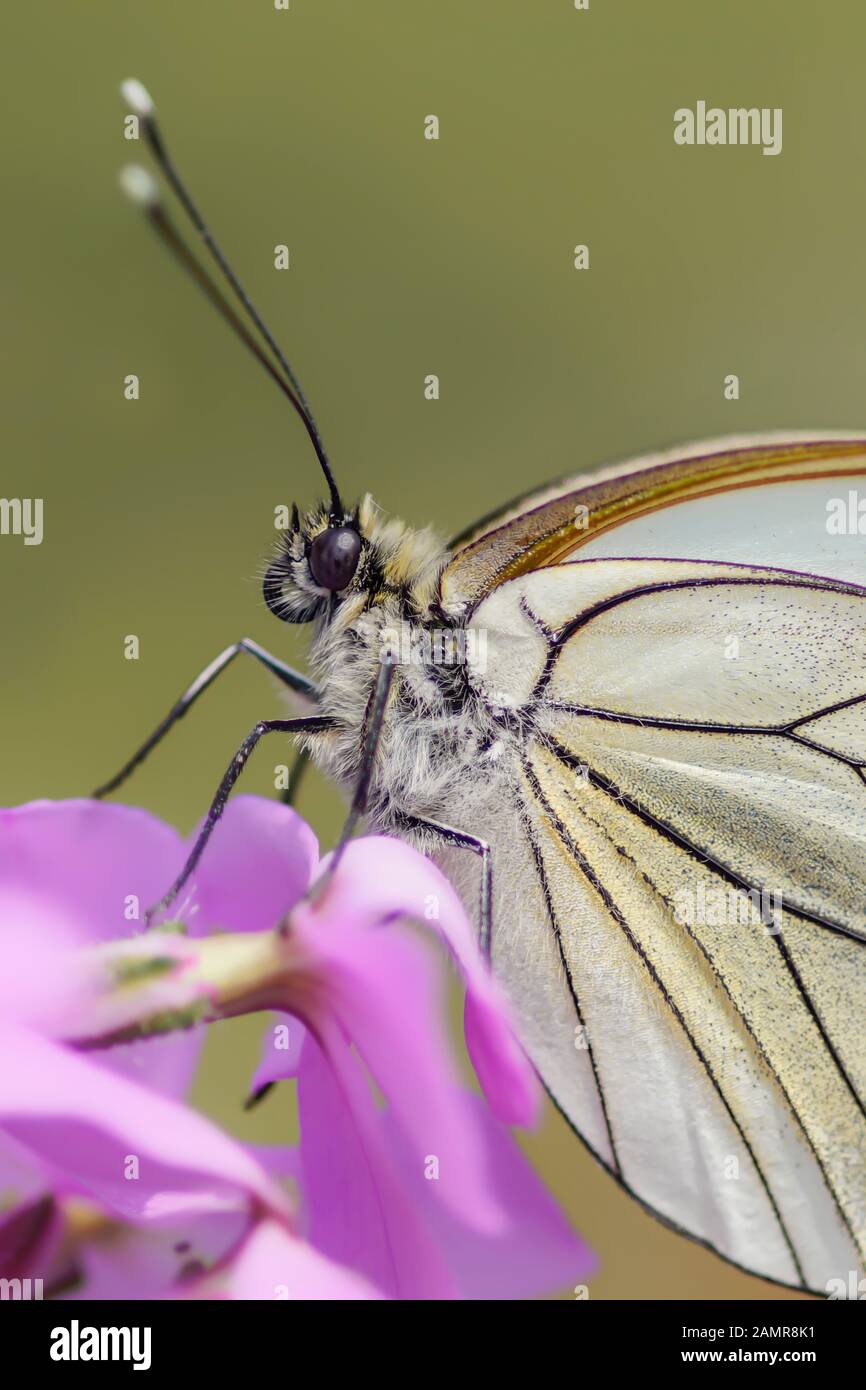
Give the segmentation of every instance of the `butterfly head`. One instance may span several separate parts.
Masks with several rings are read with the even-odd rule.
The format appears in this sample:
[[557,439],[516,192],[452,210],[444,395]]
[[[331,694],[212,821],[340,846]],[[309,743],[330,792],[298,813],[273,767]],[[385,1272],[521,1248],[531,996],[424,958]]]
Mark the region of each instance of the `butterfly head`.
[[430,534],[411,530],[398,520],[384,518],[369,495],[353,511],[336,513],[325,503],[303,516],[293,506],[291,521],[266,572],[262,590],[268,609],[285,622],[301,623],[329,619],[339,611],[349,609],[354,613],[390,597],[405,597],[416,609],[432,591],[432,583],[438,575],[443,552],[440,542]]
[[292,508],[291,522],[267,570],[263,584],[265,602],[271,611],[283,621],[305,623],[323,615],[334,602],[357,590],[368,546],[360,530],[358,512],[336,515],[324,504],[302,517],[296,505]]

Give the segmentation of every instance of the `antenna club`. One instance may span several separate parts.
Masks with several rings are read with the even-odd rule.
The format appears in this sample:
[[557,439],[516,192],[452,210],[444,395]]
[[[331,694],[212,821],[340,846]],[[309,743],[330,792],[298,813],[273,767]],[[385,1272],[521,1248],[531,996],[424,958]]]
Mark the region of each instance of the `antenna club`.
[[155,108],[153,100],[144,85],[137,79],[131,78],[123,81],[120,88],[121,94],[134,113],[144,119],[153,115]]
[[135,204],[148,211],[152,211],[160,205],[159,189],[155,179],[145,168],[139,165],[126,165],[120,170],[119,183],[124,194]]

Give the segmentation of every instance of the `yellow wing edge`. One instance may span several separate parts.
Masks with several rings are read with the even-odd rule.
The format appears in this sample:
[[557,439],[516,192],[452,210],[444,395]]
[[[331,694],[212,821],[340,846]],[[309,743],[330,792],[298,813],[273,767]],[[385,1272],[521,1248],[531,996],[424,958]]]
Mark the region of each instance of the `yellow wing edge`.
[[473,605],[501,583],[536,569],[562,562],[599,534],[649,512],[698,497],[740,488],[823,477],[861,475],[866,454],[866,434],[853,431],[815,434],[760,435],[712,440],[565,479],[514,504],[466,535],[441,577],[441,602],[447,611],[455,606]]

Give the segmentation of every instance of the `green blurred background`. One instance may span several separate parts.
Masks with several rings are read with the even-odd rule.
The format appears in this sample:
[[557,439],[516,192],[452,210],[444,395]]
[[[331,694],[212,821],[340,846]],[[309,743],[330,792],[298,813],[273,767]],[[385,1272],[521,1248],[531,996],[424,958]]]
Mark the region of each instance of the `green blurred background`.
[[[552,476],[695,437],[752,429],[863,426],[866,367],[862,61],[866,16],[862,3],[733,0],[712,6],[688,0],[596,0],[582,13],[568,0],[296,0],[282,13],[269,0],[81,1],[60,6],[8,6],[3,18],[4,452],[1,494],[45,498],[45,541],[39,548],[1,537],[3,801],[78,795],[115,770],[191,677],[227,642],[246,633],[300,664],[304,634],[278,625],[261,606],[255,575],[273,537],[273,506],[317,496],[316,466],[295,416],[180,274],[117,191],[117,168],[144,150],[125,141],[118,81],[135,74],[151,88],[174,152],[240,273],[300,371],[346,493],[369,488],[386,509],[451,532],[512,494]],[[618,1192],[551,1113],[527,1146],[547,1181],[602,1256],[593,1297],[779,1297],[777,1292],[666,1231]],[[281,708],[268,676],[238,664],[139,775],[128,796],[188,829],[202,812],[229,755],[255,720]],[[237,1134],[261,1140],[285,1135],[287,1104],[274,1098],[249,1118],[240,1111],[261,1028],[240,1023],[210,1039],[210,1081],[198,1098]],[[768,159],[756,148],[676,148],[673,110],[697,103],[784,108],[784,152]],[[327,845],[342,814],[335,793],[311,778],[300,803]],[[260,753],[245,788],[271,793],[275,756]],[[572,269],[573,246],[589,243],[590,271]],[[723,376],[740,375],[741,400],[724,401]],[[424,401],[425,374],[440,374],[441,400]],[[275,244],[290,245],[291,270],[273,269]],[[125,374],[140,376],[141,400],[123,400]],[[140,636],[141,660],[123,660],[123,637]],[[439,143],[422,139],[425,115],[441,119]]]

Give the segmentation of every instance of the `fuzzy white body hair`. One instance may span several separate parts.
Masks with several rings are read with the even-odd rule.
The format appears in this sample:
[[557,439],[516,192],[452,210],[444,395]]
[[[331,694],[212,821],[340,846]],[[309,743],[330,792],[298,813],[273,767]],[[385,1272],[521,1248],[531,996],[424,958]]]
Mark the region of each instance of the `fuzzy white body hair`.
[[[318,621],[311,651],[311,665],[323,692],[318,710],[336,722],[329,734],[308,738],[307,745],[318,765],[350,794],[358,778],[367,710],[382,659],[398,634],[401,651],[378,749],[368,803],[368,821],[379,830],[395,829],[401,815],[450,822],[457,792],[469,773],[481,800],[494,795],[505,773],[501,732],[468,685],[460,701],[455,701],[442,667],[429,659],[429,634],[436,621],[430,609],[439,575],[448,558],[445,548],[428,532],[414,532],[397,521],[365,517],[388,584],[377,596],[362,592],[345,597],[336,612],[323,615]],[[405,576],[414,614],[407,616],[405,594],[395,590]],[[411,836],[426,848],[434,847],[428,836]]]

